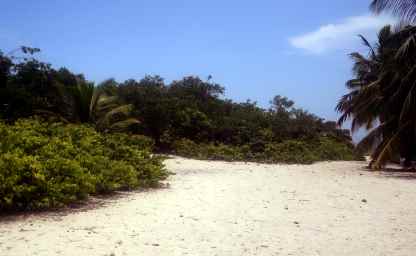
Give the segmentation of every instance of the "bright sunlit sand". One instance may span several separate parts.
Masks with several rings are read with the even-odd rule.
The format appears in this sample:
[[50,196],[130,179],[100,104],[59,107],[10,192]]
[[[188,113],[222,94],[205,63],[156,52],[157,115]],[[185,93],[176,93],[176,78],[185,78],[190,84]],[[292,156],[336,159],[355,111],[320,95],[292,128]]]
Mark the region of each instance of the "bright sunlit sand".
[[181,158],[174,158],[165,161],[169,170],[177,173],[167,180],[168,188],[143,192],[133,192],[116,199],[108,199],[104,206],[84,211],[42,214],[33,216],[8,218],[0,223],[0,255],[16,256],[29,255],[197,255],[382,255],[413,255],[416,250],[416,195],[414,188],[415,175],[411,173],[396,173],[370,172],[364,169],[365,162],[324,162],[311,165],[265,165],[253,163],[232,163],[190,160]]

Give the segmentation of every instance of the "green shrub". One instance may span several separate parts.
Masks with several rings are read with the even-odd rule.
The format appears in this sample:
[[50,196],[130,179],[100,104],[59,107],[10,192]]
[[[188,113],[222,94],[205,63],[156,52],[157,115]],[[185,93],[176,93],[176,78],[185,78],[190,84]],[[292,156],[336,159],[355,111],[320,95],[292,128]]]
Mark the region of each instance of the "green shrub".
[[48,123],[33,119],[18,120],[14,125],[6,125],[0,121],[0,210],[16,210],[39,209],[61,206],[87,197],[92,194],[105,193],[117,190],[124,190],[158,185],[157,184],[168,175],[159,158],[151,154],[153,141],[143,136],[130,136],[126,134],[100,134],[90,127],[83,125],[65,125],[57,123]]
[[320,159],[327,160],[343,160],[347,161],[358,160],[363,160],[363,157],[356,151],[355,150],[352,145],[349,145],[345,143],[338,142],[336,139],[328,137],[323,137],[320,139],[319,148],[317,149],[320,153]]
[[340,142],[333,138],[327,137],[322,137],[318,140],[287,140],[280,143],[265,143],[263,151],[259,151],[257,145],[255,148],[251,145],[233,146],[221,144],[199,144],[187,139],[180,140],[173,143],[174,153],[181,156],[202,159],[233,161],[250,161],[272,163],[306,164],[310,164],[319,161],[334,160],[361,160],[355,152],[353,146]]
[[293,164],[303,163],[304,164],[309,164],[322,159],[319,158],[319,154],[313,147],[302,141],[287,140],[281,143],[273,144],[267,144],[265,150],[264,155],[260,157],[262,157],[265,161],[270,162],[281,162]]
[[212,144],[214,143],[206,144],[198,144],[188,139],[182,139],[173,143],[174,152],[178,155],[188,157],[200,159],[218,160],[231,161],[244,160],[245,156],[243,152],[239,148],[223,144]]

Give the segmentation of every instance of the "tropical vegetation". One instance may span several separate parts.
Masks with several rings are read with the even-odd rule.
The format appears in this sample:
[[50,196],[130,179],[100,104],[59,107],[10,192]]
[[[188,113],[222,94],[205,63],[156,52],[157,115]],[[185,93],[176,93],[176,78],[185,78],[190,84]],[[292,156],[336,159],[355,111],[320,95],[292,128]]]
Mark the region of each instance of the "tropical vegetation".
[[318,139],[306,140],[287,140],[277,143],[270,142],[265,144],[263,150],[259,151],[253,150],[249,145],[237,146],[223,144],[205,143],[197,143],[188,139],[183,139],[176,141],[173,147],[176,155],[201,159],[231,161],[235,161],[271,163],[306,164],[310,164],[318,161],[339,160],[351,161],[361,159],[359,154],[353,150],[351,146],[345,143],[341,143],[332,137],[322,137]]
[[377,12],[390,9],[404,20],[394,27],[388,25],[381,29],[378,35],[377,43],[372,44],[365,38],[361,36],[362,42],[369,48],[369,55],[365,56],[356,52],[351,54],[354,64],[353,70],[354,78],[348,81],[346,85],[350,92],[342,97],[337,107],[342,114],[338,124],[342,124],[347,120],[352,118],[352,131],[364,126],[369,131],[366,137],[359,143],[358,147],[371,153],[372,159],[370,166],[376,168],[380,168],[390,161],[396,161],[403,159],[404,166],[410,166],[416,155],[414,147],[416,140],[416,38],[416,28],[405,21],[411,21],[415,19],[416,1],[384,1],[373,1],[371,8]]
[[151,139],[138,135],[127,135],[122,133],[104,134],[97,132],[93,127],[86,125],[55,123],[49,123],[37,118],[21,119],[11,124],[0,122],[0,211],[19,210],[29,210],[59,207],[86,198],[90,195],[107,193],[117,190],[129,190],[142,187],[152,187],[157,186],[160,180],[166,178],[167,173],[162,164],[160,158],[153,156],[151,152],[153,144]]
[[202,159],[253,161],[260,162],[311,163],[324,160],[348,160],[361,159],[355,150],[349,131],[340,129],[335,122],[327,121],[295,106],[294,102],[282,96],[273,97],[269,108],[263,108],[251,101],[239,103],[224,98],[224,87],[212,81],[211,77],[205,80],[195,76],[190,76],[167,83],[160,76],[146,76],[138,81],[131,79],[121,82],[109,79],[97,85],[85,79],[83,75],[73,73],[65,68],[56,69],[34,57],[40,50],[36,48],[22,47],[8,54],[0,54],[0,210],[21,210],[57,207],[74,202],[95,194],[155,186],[168,175],[156,153],[170,153]]

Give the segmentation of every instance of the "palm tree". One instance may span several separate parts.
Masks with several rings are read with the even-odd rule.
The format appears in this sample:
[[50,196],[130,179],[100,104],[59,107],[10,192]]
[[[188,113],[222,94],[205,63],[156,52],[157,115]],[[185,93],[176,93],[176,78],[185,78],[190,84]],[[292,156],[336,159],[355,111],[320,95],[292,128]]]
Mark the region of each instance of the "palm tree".
[[66,87],[59,85],[63,112],[73,121],[81,123],[92,123],[98,131],[105,132],[123,131],[127,129],[131,126],[140,123],[136,118],[132,118],[131,113],[134,107],[130,104],[124,104],[117,95],[117,84],[113,79],[109,79],[102,82],[97,86],[80,78],[77,82],[76,86]]
[[131,113],[133,109],[133,104],[123,104],[117,94],[117,88],[113,79],[109,79],[101,83],[94,89],[89,106],[89,111],[90,119],[95,125],[97,130],[105,132],[112,131],[122,131],[128,129],[129,127],[141,123],[138,119],[131,117]]
[[392,30],[390,26],[386,26],[379,32],[377,45],[373,46],[363,37],[361,37],[364,43],[369,49],[370,54],[366,57],[358,53],[350,54],[354,61],[354,66],[353,70],[355,78],[347,82],[350,92],[342,97],[337,106],[337,110],[343,113],[338,124],[342,124],[351,117],[353,131],[360,127],[364,127],[371,131],[359,144],[360,148],[373,149],[371,166],[378,168],[399,154],[406,159],[406,163],[410,162],[413,156],[412,145],[416,137],[416,81],[416,40],[408,40],[416,36],[416,28],[411,26],[403,27]]
[[392,11],[393,14],[402,18],[402,20],[407,21],[413,22],[416,21],[416,0],[373,0],[370,6],[371,9],[376,13],[380,13],[387,10]]

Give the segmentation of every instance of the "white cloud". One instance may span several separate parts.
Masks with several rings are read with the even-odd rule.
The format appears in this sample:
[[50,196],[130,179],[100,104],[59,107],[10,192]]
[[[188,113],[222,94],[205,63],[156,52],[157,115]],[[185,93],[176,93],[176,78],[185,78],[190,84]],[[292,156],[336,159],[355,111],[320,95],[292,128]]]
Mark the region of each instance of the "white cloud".
[[342,22],[334,24],[329,24],[322,26],[316,30],[296,37],[290,38],[289,41],[293,47],[301,49],[314,54],[319,54],[333,50],[350,50],[360,42],[357,38],[357,34],[363,34],[373,39],[379,29],[387,24],[394,24],[395,22],[393,18],[386,16],[361,15],[347,18],[342,21]]

